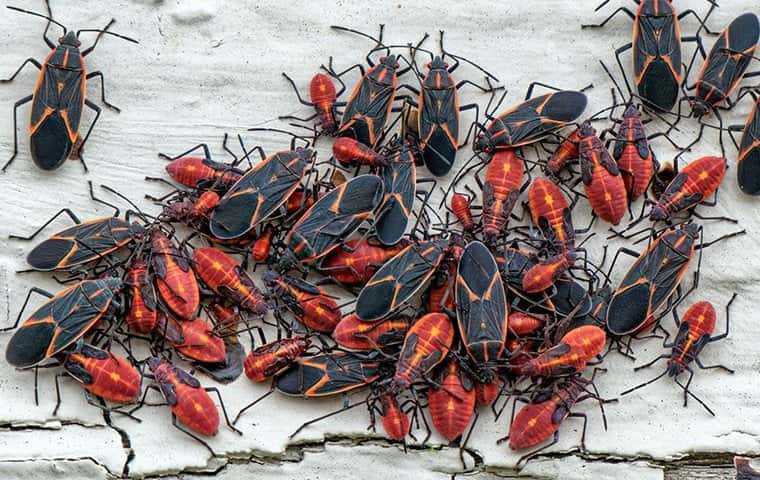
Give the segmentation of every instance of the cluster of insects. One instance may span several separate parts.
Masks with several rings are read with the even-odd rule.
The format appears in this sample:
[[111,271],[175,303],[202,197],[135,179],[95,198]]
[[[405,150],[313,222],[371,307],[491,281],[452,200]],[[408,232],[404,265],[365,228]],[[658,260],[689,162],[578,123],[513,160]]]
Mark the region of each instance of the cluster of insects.
[[[490,408],[509,434],[503,439],[527,460],[556,442],[563,419],[577,417],[587,420],[575,405],[589,399],[603,406],[618,399],[602,398],[594,382],[607,352],[634,358],[634,340],[662,333],[667,351],[640,369],[666,359],[665,371],[653,380],[622,393],[621,397],[666,375],[682,386],[684,406],[691,398],[714,413],[690,388],[695,369],[729,368],[704,365],[698,355],[708,344],[727,337],[731,299],[725,309],[725,332],[717,334],[718,315],[711,301],[694,302],[679,316],[679,307],[697,289],[703,249],[745,232],[741,230],[706,242],[704,221],[737,222],[731,218],[702,216],[695,208],[712,204],[729,166],[721,134],[743,131],[736,159],[738,184],[746,194],[760,194],[760,113],[757,86],[740,86],[754,57],[759,31],[757,16],[748,12],[731,21],[705,53],[702,35],[714,4],[703,18],[693,11],[677,13],[669,0],[640,0],[637,12],[618,8],[634,20],[633,41],[616,51],[621,72],[627,74],[619,55],[631,50],[635,90],[625,78],[626,91],[602,63],[613,84],[610,105],[586,117],[587,89],[565,90],[534,82],[523,101],[502,109],[507,94],[493,73],[445,49],[441,31],[436,52],[424,47],[428,36],[407,45],[385,45],[382,25],[378,37],[343,27],[332,27],[342,35],[359,35],[373,43],[363,63],[338,71],[331,60],[310,80],[308,101],[286,73],[299,101],[314,111],[308,118],[282,117],[287,127],[249,129],[257,135],[288,135],[289,149],[267,154],[262,146],[248,147],[239,135],[239,154],[223,142],[232,162],[214,161],[206,143],[176,156],[161,155],[169,178],[146,178],[171,188],[162,198],[148,197],[161,212],[149,215],[126,196],[104,185],[111,202],[90,183],[91,199],[114,209],[113,215],[80,221],[74,211],[63,209],[24,241],[36,239],[56,217],[67,215],[75,224],[39,242],[26,256],[30,270],[51,272],[67,287],[55,295],[33,287],[22,306],[6,350],[7,363],[21,370],[55,366],[81,384],[93,406],[137,420],[150,390],[159,392],[171,410],[174,425],[212,450],[203,438],[218,434],[222,417],[229,428],[255,414],[258,401],[274,392],[308,398],[360,394],[362,399],[303,425],[297,431],[346,410],[364,406],[372,429],[378,420],[389,440],[427,443],[432,431],[464,448],[483,408]],[[76,32],[63,35],[43,65],[28,59],[42,71],[35,92],[15,105],[33,101],[30,135],[32,157],[41,168],[54,169],[84,146],[78,132],[85,81],[101,72],[86,73],[82,60],[96,45],[80,51]],[[577,227],[572,220],[576,205],[587,202],[593,213],[591,223],[608,223],[611,237],[649,241],[643,249],[620,248],[608,266],[583,248],[592,225]],[[205,387],[179,360],[221,384],[246,376],[252,383],[270,382],[271,390],[230,417],[217,387]],[[719,130],[721,154],[700,156],[678,169],[679,156],[697,146],[706,128]],[[724,126],[720,113],[748,95],[756,104],[744,126]],[[668,136],[689,116],[700,122],[698,138],[681,148]],[[661,136],[681,150],[671,169],[660,166],[651,141]],[[489,99],[486,108],[460,102],[460,91],[467,86]],[[691,14],[701,25],[693,36],[682,37],[679,21]],[[334,137],[330,158],[318,159],[316,141]],[[477,70],[482,80],[454,79],[460,65]],[[49,297],[30,316],[23,316],[33,293]],[[698,45],[685,71],[682,65],[682,41]],[[636,258],[626,273],[614,269],[621,253]],[[661,320],[671,313],[678,328],[673,340]],[[348,76],[359,73],[351,93],[344,95]],[[476,119],[467,126],[460,113],[471,110]],[[703,56],[701,70],[693,73],[697,53]],[[668,127],[651,132],[651,119]],[[130,206],[123,215],[118,201]]]

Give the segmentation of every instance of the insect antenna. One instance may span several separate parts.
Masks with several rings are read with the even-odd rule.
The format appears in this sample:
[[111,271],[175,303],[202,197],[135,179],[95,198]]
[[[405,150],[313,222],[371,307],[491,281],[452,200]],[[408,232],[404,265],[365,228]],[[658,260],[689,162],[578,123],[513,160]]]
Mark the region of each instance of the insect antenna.
[[8,9],[19,12],[24,13],[46,19],[50,22],[59,26],[63,29],[64,34],[68,33],[67,32],[67,27],[64,25],[58,22],[49,16],[43,14],[13,6],[7,6]]

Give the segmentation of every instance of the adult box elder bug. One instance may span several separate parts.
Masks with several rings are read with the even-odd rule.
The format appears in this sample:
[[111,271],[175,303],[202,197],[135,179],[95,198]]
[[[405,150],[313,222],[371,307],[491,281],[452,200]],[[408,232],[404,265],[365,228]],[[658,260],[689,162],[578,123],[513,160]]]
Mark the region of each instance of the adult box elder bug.
[[754,100],[754,104],[750,112],[744,125],[734,126],[728,127],[733,140],[733,130],[742,130],[742,135],[739,145],[734,141],[738,149],[737,172],[737,180],[740,188],[744,193],[752,195],[760,195],[760,96],[750,90],[748,91]]
[[450,239],[436,239],[428,241],[416,242],[408,246],[387,262],[375,273],[359,294],[356,304],[356,314],[362,321],[373,321],[381,319],[403,308],[415,294],[431,279],[450,247]]
[[32,367],[62,351],[82,337],[97,323],[103,318],[112,315],[120,306],[117,297],[122,293],[123,281],[117,277],[92,280],[84,280],[54,295],[36,287],[30,289],[14,325],[1,330],[4,331],[12,330],[18,325],[33,292],[50,298],[41,306],[21,325],[8,342],[6,349],[6,360],[13,366],[19,368]]
[[[625,14],[633,20],[632,42],[616,49],[615,56],[630,93],[631,87],[625,72],[620,56],[624,52],[632,49],[633,55],[634,79],[638,94],[646,106],[664,111],[670,111],[678,100],[679,90],[684,78],[682,71],[682,41],[690,41],[699,42],[699,36],[681,38],[680,20],[689,15],[694,15],[704,28],[704,21],[692,10],[687,10],[678,14],[672,4],[671,0],[635,0],[639,7],[635,14],[626,7],[620,7],[601,23],[596,25],[582,25],[582,29],[602,27],[620,12]],[[604,7],[610,0],[605,0],[596,8],[596,12]]]
[[[684,406],[686,406],[689,395],[696,399],[712,416],[716,415],[709,407],[689,390],[694,373],[691,365],[692,361],[701,369],[720,369],[734,374],[733,370],[721,365],[705,366],[698,357],[707,344],[721,340],[727,337],[729,332],[729,318],[730,306],[738,295],[734,294],[726,306],[726,329],[724,333],[717,335],[713,335],[716,322],[716,313],[712,304],[706,301],[697,302],[691,306],[679,321],[676,309],[672,310],[678,329],[676,339],[672,342],[664,342],[663,347],[671,349],[670,355],[663,354],[646,364],[635,368],[635,371],[650,367],[662,359],[667,359],[667,366],[664,372],[655,378],[623,392],[621,396],[626,395],[638,389],[646,386],[658,380],[666,375],[672,378],[684,391]],[[689,378],[684,386],[676,378],[685,371],[689,372]]]
[[[366,60],[370,68],[365,72],[364,67],[358,63],[339,73],[332,72],[331,61],[328,69],[334,77],[339,78],[352,69],[358,68],[362,77],[357,83],[349,96],[338,131],[338,136],[347,136],[355,139],[367,146],[374,147],[378,145],[384,134],[384,127],[392,111],[398,87],[398,77],[410,70],[411,66],[401,69],[398,60],[402,56],[389,53],[391,48],[382,44],[383,25],[381,25],[378,39],[358,31],[338,26],[331,26],[333,29],[357,34],[375,41],[378,46],[367,54]],[[371,57],[372,53],[379,50],[386,50],[387,54],[379,59],[379,63],[375,64]]]
[[279,267],[286,270],[302,264],[319,264],[324,257],[334,250],[366,220],[372,216],[382,200],[384,188],[382,179],[375,175],[368,174],[356,177],[332,190],[319,199],[310,209],[306,211],[289,231],[284,241],[286,248],[279,260]]
[[[534,81],[529,87],[525,101],[509,109],[495,117],[487,114],[491,121],[487,126],[479,125],[482,131],[476,138],[473,148],[476,152],[490,153],[499,149],[520,147],[542,140],[581,116],[587,105],[586,95],[578,91],[559,91],[532,98],[531,96],[534,86],[543,84]],[[494,111],[498,108],[505,97],[506,92],[495,106]]]
[[[610,273],[620,253],[624,253],[637,258],[611,296],[608,303],[605,320],[608,332],[614,336],[621,336],[634,334],[653,324],[658,317],[658,311],[664,306],[667,311],[686,296],[680,289],[680,284],[696,251],[700,252],[692,286],[690,291],[698,286],[701,250],[721,240],[743,234],[744,230],[721,237],[710,242],[699,241],[702,234],[702,228],[693,222],[669,228],[660,233],[645,250],[640,253],[624,248],[619,249],[610,267]],[[674,291],[677,295],[673,300]]]
[[226,240],[238,238],[249,232],[276,212],[288,199],[299,186],[308,166],[312,164],[315,152],[309,148],[297,147],[292,142],[290,150],[278,152],[265,158],[252,169],[248,171],[227,191],[211,214],[209,221],[210,232],[215,238]]
[[479,383],[492,383],[495,373],[495,365],[499,361],[504,350],[508,326],[508,309],[504,287],[498,267],[491,253],[483,243],[475,241],[466,246],[459,261],[456,283],[456,312],[460,335],[463,344],[473,364],[471,370],[477,373]]
[[[90,197],[95,201],[115,209],[113,216],[102,217],[83,222],[69,208],[63,208],[29,236],[10,235],[10,238],[27,241],[32,240],[59,216],[66,214],[76,225],[65,229],[56,233],[33,248],[27,256],[27,262],[33,270],[43,271],[66,270],[99,260],[112,253],[133,243],[142,241],[147,233],[145,227],[138,223],[129,221],[134,214],[145,220],[142,214],[131,210],[127,211],[124,219],[119,218],[120,209],[96,197],[93,191],[92,183],[88,181]],[[109,187],[103,186],[103,188],[110,191]]]
[[707,56],[702,49],[695,51],[687,73],[689,72],[698,52],[706,57],[694,85],[685,86],[686,91],[695,91],[693,96],[686,95],[679,104],[679,118],[682,104],[687,101],[690,103],[692,115],[700,119],[700,130],[696,138],[685,148],[687,150],[700,141],[706,125],[701,119],[710,112],[714,113],[720,128],[719,139],[722,155],[726,156],[723,146],[723,122],[719,111],[731,109],[734,103],[730,98],[742,79],[760,75],[760,71],[745,73],[753,57],[760,34],[760,22],[756,14],[748,12],[734,19],[719,36]]
[[[12,156],[3,167],[4,172],[18,154],[17,111],[19,107],[31,101],[32,111],[29,125],[30,151],[34,163],[43,170],[56,170],[70,156],[77,154],[86,172],[87,168],[82,155],[82,150],[101,112],[100,108],[86,98],[86,81],[99,76],[101,83],[101,99],[105,105],[119,112],[118,108],[105,100],[102,71],[87,72],[83,59],[93,51],[102,35],[107,34],[135,43],[134,39],[108,31],[115,20],[111,19],[104,29],[84,29],[69,32],[64,25],[52,19],[49,4],[47,0],[48,16],[8,5],[8,9],[44,18],[49,21],[42,36],[51,50],[43,64],[31,57],[25,60],[13,75],[1,82],[11,82],[29,62],[40,70],[34,92],[16,102],[14,106],[14,148]],[[82,110],[85,105],[94,111],[96,115],[83,139],[79,134]],[[79,35],[84,32],[98,32],[95,42],[89,47],[80,51]],[[58,45],[48,38],[47,33],[51,23],[63,28],[63,36],[59,38]]]
[[[478,104],[459,105],[459,89],[466,85],[471,85],[485,92],[492,91],[467,80],[456,82],[451,74],[457,69],[461,59],[474,66],[498,83],[498,79],[470,61],[447,52],[443,48],[443,30],[440,34],[441,56],[417,47],[413,49],[412,66],[420,82],[420,90],[406,85],[405,87],[417,95],[418,99],[416,103],[409,99],[405,100],[419,111],[417,117],[416,134],[423,159],[428,169],[433,175],[440,176],[446,175],[452,169],[458,149],[468,143],[472,126],[461,146],[458,141],[460,120],[460,112],[474,109],[478,118]],[[425,65],[427,71],[424,75],[418,70],[415,60],[416,54],[420,49],[430,55],[431,61]],[[446,61],[447,56],[455,61],[450,67]]]

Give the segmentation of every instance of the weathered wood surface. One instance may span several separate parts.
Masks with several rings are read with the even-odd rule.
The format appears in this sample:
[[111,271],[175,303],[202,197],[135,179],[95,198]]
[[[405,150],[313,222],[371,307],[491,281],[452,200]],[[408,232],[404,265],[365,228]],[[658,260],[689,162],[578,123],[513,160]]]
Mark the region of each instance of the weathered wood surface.
[[[50,174],[32,167],[23,130],[29,109],[21,108],[21,151],[15,164],[0,179],[0,306],[3,322],[11,323],[29,286],[58,289],[47,275],[15,275],[31,245],[6,239],[8,234],[30,232],[64,206],[86,218],[108,212],[87,197],[86,180],[111,185],[139,202],[143,193],[161,193],[160,187],[142,181],[143,175],[161,175],[163,166],[156,152],[178,153],[200,142],[208,142],[220,159],[222,133],[238,133],[251,126],[277,125],[276,116],[289,113],[308,114],[309,109],[300,105],[279,72],[289,72],[303,90],[318,66],[333,54],[337,67],[356,63],[371,45],[363,39],[329,31],[329,24],[341,24],[374,32],[378,23],[385,23],[388,42],[408,42],[444,29],[448,48],[481,64],[500,77],[510,91],[508,104],[518,100],[533,79],[572,89],[594,82],[589,113],[608,104],[610,85],[597,60],[614,65],[613,49],[630,40],[630,22],[622,15],[602,30],[581,31],[580,23],[603,19],[623,2],[612,2],[603,12],[593,13],[595,2],[542,1],[538,2],[442,1],[422,5],[418,2],[298,1],[223,2],[218,0],[67,2],[52,0],[55,17],[72,28],[103,27],[111,16],[116,17],[115,31],[140,38],[140,46],[106,37],[87,61],[90,69],[104,71],[108,100],[124,109],[120,115],[105,109],[85,151],[91,173],[85,177],[75,161]],[[0,478],[104,478],[128,472],[137,476],[220,470],[220,478],[237,478],[245,472],[261,478],[354,478],[360,470],[363,478],[443,478],[462,470],[456,449],[410,449],[408,454],[383,442],[354,445],[368,438],[366,412],[352,411],[304,432],[296,441],[309,443],[303,448],[293,447],[287,437],[302,422],[340,406],[340,401],[303,401],[272,396],[244,419],[242,439],[223,428],[211,445],[224,456],[211,460],[206,449],[171,428],[168,410],[146,407],[141,425],[121,418],[109,429],[99,411],[88,406],[74,382],[64,382],[64,402],[57,420],[51,417],[54,401],[52,371],[40,373],[41,403],[33,405],[33,375],[1,366],[0,377]],[[730,169],[720,193],[720,203],[710,214],[736,216],[749,234],[704,252],[701,287],[693,299],[711,299],[719,308],[719,329],[725,322],[722,307],[734,291],[738,292],[730,338],[704,350],[705,364],[724,363],[736,369],[736,375],[697,371],[694,389],[718,414],[713,419],[694,403],[683,409],[681,391],[671,382],[663,381],[607,407],[609,430],[603,431],[597,407],[590,403],[581,408],[589,414],[588,454],[583,460],[571,454],[577,448],[580,424],[570,419],[561,429],[561,443],[552,449],[551,457],[530,463],[521,474],[538,478],[732,478],[728,464],[733,453],[760,455],[758,353],[760,331],[755,304],[760,295],[757,249],[760,210],[756,201],[740,194],[734,178],[735,154],[730,150]],[[41,38],[44,20],[0,10],[0,76],[10,75],[27,56],[43,59],[48,52]],[[494,441],[507,431],[507,423],[483,415],[468,447],[469,466],[480,472],[475,478],[512,478],[518,456]],[[11,154],[12,103],[31,92],[36,74],[30,68],[10,84],[0,84],[0,161]],[[599,387],[610,398],[655,372],[632,373],[633,363],[612,355]],[[232,412],[266,390],[242,380],[221,389]],[[754,0],[725,1],[709,22],[717,28],[745,10],[758,10]],[[711,133],[686,159],[718,152],[716,139]],[[637,348],[640,363],[661,353],[660,344],[654,339]],[[247,135],[248,142],[261,141],[269,151],[284,146],[284,138]],[[749,110],[749,101],[723,117],[728,124],[743,122]],[[656,141],[658,157],[667,163],[674,154],[667,141]],[[694,135],[694,122],[686,120],[676,140],[684,144]],[[691,467],[688,458],[716,454],[715,463]],[[732,225],[709,224],[707,239],[732,230]],[[678,8],[705,11],[705,1],[677,1]],[[479,80],[482,74],[463,66],[456,74]],[[486,96],[467,90],[465,100],[485,103]],[[589,218],[586,205],[574,213],[580,226]],[[87,88],[91,98],[99,104],[97,81]],[[42,1],[22,2],[25,7],[43,10]],[[682,26],[688,34],[697,28],[690,18]],[[592,253],[598,254],[601,242],[590,243]],[[0,350],[10,336],[0,333]],[[614,277],[620,279],[627,260]],[[85,126],[93,116],[85,112]]]

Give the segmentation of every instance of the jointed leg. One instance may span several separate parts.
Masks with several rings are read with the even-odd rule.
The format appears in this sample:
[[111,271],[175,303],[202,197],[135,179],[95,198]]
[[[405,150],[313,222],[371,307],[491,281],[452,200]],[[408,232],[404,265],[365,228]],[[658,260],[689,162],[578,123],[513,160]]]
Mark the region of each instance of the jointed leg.
[[17,111],[19,107],[29,102],[33,99],[33,95],[30,95],[21,99],[14,104],[13,122],[14,138],[14,147],[12,155],[2,168],[2,172],[5,172],[8,167],[14,160],[18,153],[18,142]]
[[96,77],[100,77],[101,93],[101,100],[103,104],[117,112],[122,111],[118,107],[108,102],[105,97],[104,84],[104,77],[101,71],[90,72],[86,77],[86,79],[89,80]]

